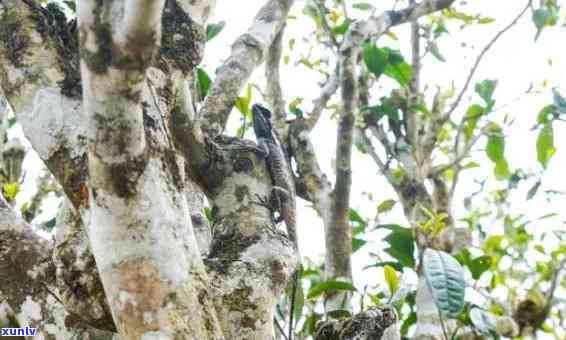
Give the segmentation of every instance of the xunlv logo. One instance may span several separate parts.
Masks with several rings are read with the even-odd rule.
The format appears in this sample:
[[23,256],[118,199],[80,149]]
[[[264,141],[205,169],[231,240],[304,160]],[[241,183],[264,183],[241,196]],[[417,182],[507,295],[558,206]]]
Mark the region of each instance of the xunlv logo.
[[30,327],[26,326],[27,327],[19,328],[2,328],[1,331],[1,336],[35,336],[37,333],[37,329],[35,328]]

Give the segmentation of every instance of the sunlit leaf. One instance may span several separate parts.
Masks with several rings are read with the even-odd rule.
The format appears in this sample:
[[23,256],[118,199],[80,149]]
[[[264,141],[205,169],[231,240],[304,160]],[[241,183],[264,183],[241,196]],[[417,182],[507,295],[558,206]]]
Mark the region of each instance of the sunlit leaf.
[[362,54],[364,62],[369,71],[373,73],[376,77],[380,77],[384,72],[388,62],[388,54],[373,44],[367,43],[363,45],[363,50]]
[[208,24],[206,28],[206,37],[207,41],[209,41],[216,37],[224,28],[226,23],[225,21],[219,21],[221,22]]
[[537,159],[541,165],[545,168],[547,167],[548,163],[556,151],[554,145],[554,135],[552,123],[548,121],[543,127],[540,131],[537,140],[536,144],[537,154]]
[[387,199],[380,203],[377,208],[378,213],[384,213],[389,211],[395,206],[396,202],[395,200],[391,199]]
[[328,293],[336,291],[354,291],[356,290],[352,283],[344,281],[337,281],[332,280],[319,283],[310,288],[306,298],[310,299],[314,299],[325,293]]
[[387,265],[385,266],[384,267],[384,275],[390,294],[393,295],[398,291],[400,283],[399,284],[399,279],[397,275],[397,273],[394,268],[388,265]]
[[20,191],[20,187],[19,183],[15,182],[13,183],[5,183],[3,186],[3,191],[4,197],[9,201],[14,201],[17,195]]
[[372,5],[366,2],[360,2],[352,5],[353,8],[365,11],[375,8]]

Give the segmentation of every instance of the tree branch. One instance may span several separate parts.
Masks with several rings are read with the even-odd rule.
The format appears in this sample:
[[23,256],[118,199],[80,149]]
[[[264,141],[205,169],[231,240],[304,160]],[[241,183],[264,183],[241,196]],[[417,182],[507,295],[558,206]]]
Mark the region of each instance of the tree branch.
[[322,87],[320,96],[314,101],[314,106],[309,115],[306,119],[306,123],[310,132],[316,125],[329,100],[335,93],[338,89],[339,85],[339,73],[340,71],[338,65],[337,65],[334,71],[330,76],[325,82],[324,86]]
[[384,33],[392,27],[415,20],[420,17],[449,7],[456,0],[426,0],[414,6],[408,7],[402,10],[385,12],[378,16],[371,16],[368,20],[356,22],[351,29],[349,36],[347,36],[342,44],[342,49],[360,45],[366,39],[371,36],[378,36]]
[[455,101],[451,106],[449,110],[443,115],[443,121],[447,121],[452,113],[456,110],[460,103],[470,84],[472,79],[480,64],[483,58],[500,37],[504,35],[508,31],[515,25],[516,25],[519,19],[525,14],[532,4],[532,0],[529,0],[527,4],[523,10],[506,26],[494,36],[482,50],[476,59],[467,77],[464,85],[462,89],[459,93]]
[[272,44],[285,22],[288,13],[294,1],[290,0],[269,0],[260,10],[256,16],[252,25],[245,34],[239,37],[233,45],[231,55],[221,67],[217,69],[217,77],[201,110],[199,116],[202,120],[202,128],[207,136],[214,137],[220,134],[224,131],[229,115],[233,107],[236,98],[256,67],[264,60],[267,50]]
[[274,121],[274,126],[280,137],[284,139],[286,135],[287,125],[285,121],[286,117],[285,100],[281,86],[280,77],[280,65],[283,46],[282,46],[285,27],[283,26],[273,41],[267,53],[265,68],[265,76],[267,81],[266,88],[266,93],[267,101],[274,115],[272,118]]

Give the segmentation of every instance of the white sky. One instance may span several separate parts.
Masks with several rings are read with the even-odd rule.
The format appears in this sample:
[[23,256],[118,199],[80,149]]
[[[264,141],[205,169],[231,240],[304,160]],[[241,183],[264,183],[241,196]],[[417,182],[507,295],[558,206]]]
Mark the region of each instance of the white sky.
[[[505,128],[507,149],[506,153],[511,169],[521,168],[528,172],[540,172],[542,168],[536,160],[536,131],[532,131],[539,109],[552,102],[551,88],[558,87],[566,96],[566,63],[563,53],[565,30],[558,28],[545,29],[538,42],[534,42],[535,30],[529,11],[512,30],[506,33],[484,58],[461,107],[456,113],[460,115],[465,111],[470,100],[479,101],[473,90],[474,83],[486,79],[498,79],[498,85],[495,94],[497,112],[491,114],[491,118],[503,124],[505,114],[517,119],[513,125]],[[526,1],[507,0],[503,1],[477,0],[463,7],[456,2],[459,9],[471,14],[479,13],[483,16],[495,18],[496,23],[461,30],[454,29],[440,41],[439,47],[447,62],[443,63],[430,56],[424,60],[422,83],[432,89],[437,85],[447,88],[453,81],[459,91],[476,57],[486,43],[524,8]],[[312,20],[297,14],[298,20],[289,20],[285,40],[297,39],[297,47],[290,53],[291,63],[282,67],[282,83],[287,103],[297,97],[305,97],[305,104],[318,96],[320,76],[304,66],[295,64],[312,39],[307,35],[314,30]],[[526,192],[537,179],[534,178],[513,192],[511,200],[513,214],[524,214],[531,219],[553,212],[560,212],[566,200],[559,196],[549,203],[541,193],[545,189],[566,191],[566,183],[561,178],[561,160],[566,158],[566,144],[562,125],[555,124],[555,143],[558,150],[543,177],[543,185],[534,199],[526,201]],[[216,66],[230,54],[229,44],[245,31],[258,9],[265,2],[260,0],[220,1],[212,22],[227,21],[224,31],[207,46],[204,68],[212,75]],[[372,161],[367,157],[355,152],[353,167],[352,207],[358,210],[364,217],[372,219],[375,215],[377,204],[386,199],[396,199],[396,195],[376,169]],[[316,213],[303,202],[299,215],[299,239],[303,256],[322,261],[324,254],[323,225]],[[481,168],[470,170],[462,174],[453,209],[457,219],[463,216],[463,197],[478,188],[472,184],[474,178],[493,178],[492,172],[493,166],[483,152],[485,140],[478,142],[473,160],[481,164]],[[367,270],[362,272],[362,268],[370,263],[369,252],[378,252],[386,246],[373,234],[366,245],[354,255],[353,262],[356,287],[361,290],[366,284],[372,286],[383,282],[381,270]],[[312,137],[323,170],[333,178],[331,164],[335,151],[335,122],[326,115],[316,128]],[[407,39],[409,31],[407,25],[393,30],[399,38],[397,42],[385,37],[379,42],[401,50],[407,59],[411,57]],[[563,229],[564,215],[533,225],[527,229],[535,234],[553,229]],[[406,223],[398,203],[392,212],[384,216],[380,222]],[[263,67],[254,73],[252,81],[263,87]],[[496,182],[492,180],[485,185],[489,190],[506,187],[508,182]],[[298,14],[302,11],[305,1],[296,1],[294,12]],[[388,93],[390,87],[386,86],[374,96],[374,100]],[[492,234],[504,232],[499,222],[493,225]],[[533,252],[528,256],[534,260],[545,260]],[[363,192],[371,192],[375,198],[372,203]],[[544,247],[554,247],[557,243],[549,240]],[[238,113],[235,112],[232,123],[236,126]],[[392,1],[372,2],[390,5]],[[261,99],[255,91],[253,101]],[[532,85],[533,89],[529,95],[524,94]]]
[[[529,13],[495,45],[482,62],[473,83],[486,79],[497,79],[499,83],[495,93],[496,108],[504,107],[491,116],[502,122],[505,113],[517,119],[514,125],[505,129],[507,137],[507,157],[512,169],[519,168],[538,173],[541,169],[537,162],[535,146],[536,132],[531,131],[539,110],[552,101],[551,87],[559,87],[566,96],[566,59],[564,55],[564,29],[556,28],[546,29],[535,45],[534,41],[535,29]],[[458,8],[470,13],[478,13],[497,20],[494,24],[460,30],[454,29],[440,41],[439,47],[448,62],[442,63],[431,57],[425,58],[422,82],[432,88],[437,84],[446,88],[453,80],[459,90],[477,54],[487,42],[525,6],[526,1],[508,0],[472,0],[464,7],[457,1]],[[297,97],[305,97],[305,104],[318,96],[320,76],[304,66],[295,64],[301,53],[305,53],[310,38],[306,35],[313,31],[313,21],[299,14],[306,1],[296,1],[293,10],[299,19],[289,20],[285,41],[294,37],[298,42],[293,52],[289,53],[291,62],[282,68],[282,82],[287,102]],[[213,78],[215,68],[230,54],[230,45],[249,25],[264,0],[219,1],[212,22],[226,21],[226,27],[207,47],[203,66]],[[368,218],[374,218],[377,204],[386,199],[396,199],[396,195],[379,173],[372,161],[356,151],[353,161],[352,207]],[[299,213],[299,234],[302,255],[321,261],[324,253],[323,223],[303,201]],[[513,211],[533,218],[552,212],[560,212],[566,201],[558,195],[553,201],[545,201],[543,194],[528,202],[524,198],[530,185],[524,185],[512,195]],[[323,170],[333,178],[331,162],[335,151],[335,122],[325,115],[311,136]],[[381,272],[377,270],[360,271],[369,263],[368,252],[377,252],[385,246],[375,235],[353,258],[355,281],[358,288],[383,282]],[[543,178],[543,189],[566,191],[566,182],[561,178],[562,160],[566,158],[566,144],[562,126],[558,123],[555,127],[555,143],[558,149]],[[466,194],[476,189],[471,183],[473,178],[492,177],[492,165],[484,155],[483,148],[485,141],[481,141],[473,159],[482,165],[481,169],[471,170],[461,176],[458,195],[453,208],[457,219],[464,210],[461,203]],[[410,57],[407,41],[408,26],[393,29],[400,41],[382,38],[379,43],[401,49],[406,58]],[[544,230],[563,228],[564,215],[532,227]],[[404,223],[401,207],[397,204],[393,211],[382,218],[381,222]],[[263,86],[263,67],[254,73],[253,82]],[[36,168],[38,163],[34,156],[29,156],[24,166]],[[490,181],[485,188],[503,187],[507,184]],[[31,176],[26,181],[24,189],[35,187]],[[385,86],[373,100],[387,94],[389,87]],[[372,192],[375,200],[371,202],[363,192]],[[535,92],[528,95],[523,94],[533,84]],[[501,227],[495,224],[493,233],[502,233]],[[389,6],[393,1],[371,1]],[[29,193],[23,193],[17,201],[24,201]],[[365,12],[350,10],[351,14],[364,15]],[[467,102],[473,94],[473,86],[466,97]],[[237,123],[237,112],[233,118],[233,126]],[[254,101],[259,100],[259,94],[254,92]],[[460,115],[467,106],[460,106]],[[11,135],[20,135],[16,130]]]
[[[502,37],[483,60],[465,99],[479,100],[473,94],[473,84],[484,79],[498,79],[498,84],[495,94],[497,112],[490,116],[501,123],[506,113],[517,119],[513,126],[505,129],[507,137],[507,157],[512,169],[520,168],[537,173],[542,169],[537,162],[535,144],[536,132],[530,131],[536,122],[538,111],[552,101],[551,87],[565,86],[563,79],[566,74],[566,62],[563,56],[564,29],[555,28],[546,29],[538,41],[534,43],[535,29],[529,13],[510,31]],[[484,45],[525,6],[526,1],[492,1],[484,0],[459,8],[469,13],[478,13],[497,20],[494,24],[451,31],[450,36],[442,39],[439,47],[447,62],[443,63],[430,56],[424,60],[422,84],[432,88],[437,84],[445,88],[453,81],[460,88],[475,58]],[[210,22],[226,21],[226,26],[222,33],[207,46],[204,68],[212,75],[216,66],[230,54],[228,47],[248,26],[259,8],[264,2],[260,0],[218,2],[215,15]],[[305,97],[305,103],[318,96],[320,76],[302,65],[294,65],[301,53],[305,53],[305,44],[299,44],[313,29],[312,19],[297,15],[298,19],[289,21],[285,41],[295,37],[298,45],[290,54],[292,62],[282,67],[282,83],[287,103],[296,97]],[[353,177],[352,206],[370,219],[375,215],[376,205],[384,199],[396,198],[395,194],[382,177],[376,172],[376,167],[370,159],[356,152],[353,162]],[[324,246],[321,221],[311,209],[303,208],[299,212],[302,253],[308,256],[323,256]],[[321,165],[327,174],[332,174],[331,161],[335,152],[335,122],[326,116],[316,128],[312,136]],[[566,183],[560,180],[560,159],[565,159],[564,138],[561,134],[562,127],[558,124],[555,128],[555,137],[558,150],[544,176],[543,187],[566,191]],[[528,185],[523,185],[525,190],[520,192],[513,201],[513,210],[534,216],[556,211],[562,206],[564,200],[549,202],[535,199],[528,202],[524,200]],[[461,177],[460,194],[462,199],[468,190],[473,190],[472,178],[491,175],[493,166],[483,154],[484,140],[478,143],[475,160],[483,166],[480,170],[470,170]],[[384,37],[379,41],[383,44],[401,49],[407,59],[411,57],[407,42],[408,29],[406,25],[393,30],[400,40],[396,42]],[[399,222],[404,221],[400,206],[396,206],[393,212],[386,216],[386,221]],[[253,82],[264,86],[263,69],[259,68],[254,74]],[[354,260],[356,269],[367,264],[365,255],[357,254]],[[305,1],[296,1],[293,11],[297,14],[303,9]],[[532,84],[539,94],[523,94]],[[373,192],[375,202],[369,202],[363,192]],[[463,104],[456,114],[461,114],[468,106]],[[374,100],[388,93],[382,90]],[[253,100],[260,100],[259,94],[255,91]],[[233,121],[236,125],[238,113],[234,113]],[[462,207],[457,205],[455,209],[456,216]],[[494,184],[500,187],[506,186],[506,182]],[[547,82],[546,87],[542,87],[543,81]],[[366,245],[365,249],[377,246]]]

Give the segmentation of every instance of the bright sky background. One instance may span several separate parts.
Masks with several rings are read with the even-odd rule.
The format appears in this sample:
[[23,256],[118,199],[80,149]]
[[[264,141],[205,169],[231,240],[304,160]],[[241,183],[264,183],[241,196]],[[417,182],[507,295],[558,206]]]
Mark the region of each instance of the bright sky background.
[[[529,11],[511,31],[507,32],[486,55],[457,114],[462,115],[470,101],[479,101],[473,90],[473,84],[484,79],[498,79],[498,85],[495,94],[497,112],[491,114],[491,118],[502,123],[505,115],[518,119],[509,127],[505,127],[507,149],[505,153],[512,169],[519,168],[535,173],[542,169],[536,160],[536,131],[532,131],[539,109],[552,102],[551,88],[558,87],[566,95],[566,61],[563,51],[565,31],[559,28],[546,29],[538,41],[534,43],[535,29]],[[458,92],[476,57],[487,42],[523,9],[528,1],[506,0],[497,1],[477,0],[463,6],[457,1],[457,8],[469,14],[479,13],[483,16],[496,19],[495,24],[476,26],[461,31],[454,26],[450,34],[441,40],[439,47],[447,62],[441,63],[431,56],[424,59],[422,85],[434,90],[436,84],[446,88],[454,81]],[[287,103],[297,97],[305,97],[305,104],[318,96],[321,77],[304,66],[295,64],[312,38],[308,36],[314,24],[310,18],[298,15],[298,20],[289,20],[285,40],[296,38],[298,46],[290,53],[291,63],[282,67],[282,83]],[[212,76],[216,66],[230,54],[229,45],[246,30],[264,0],[247,0],[243,1],[220,1],[211,22],[226,21],[225,30],[207,46],[204,67]],[[368,157],[355,151],[353,167],[352,207],[361,212],[363,217],[374,218],[377,204],[386,199],[396,199],[396,195]],[[303,256],[322,261],[324,254],[323,224],[315,212],[303,201],[299,214],[299,239]],[[527,219],[533,219],[551,212],[560,212],[566,201],[558,195],[550,202],[541,194],[526,202],[526,192],[536,180],[536,175],[512,194],[512,210],[516,215],[525,214]],[[472,159],[481,164],[481,168],[463,172],[453,207],[456,218],[462,217],[464,197],[478,188],[473,183],[474,178],[492,178],[493,166],[483,151],[486,139],[479,141]],[[333,178],[331,163],[335,153],[336,122],[325,115],[311,136],[323,170]],[[353,256],[355,282],[358,288],[383,282],[381,270],[361,270],[370,263],[369,252],[376,252],[385,247],[378,235],[372,235],[366,245]],[[547,189],[566,191],[566,182],[561,178],[562,160],[566,158],[566,144],[562,126],[558,123],[555,127],[555,143],[558,150],[545,173],[539,193]],[[384,36],[378,43],[401,49],[406,58],[410,58],[408,39],[408,24],[393,30],[400,40],[394,41]],[[537,230],[564,229],[563,216],[530,225],[528,230],[536,234]],[[380,223],[406,223],[398,203],[393,211],[381,218]],[[265,81],[262,67],[254,73],[253,81],[262,87]],[[506,187],[508,182],[496,182],[492,180],[485,185],[491,190]],[[374,100],[388,93],[391,85],[386,85],[374,94]],[[296,1],[293,11],[298,14],[302,11],[305,1]],[[504,230],[500,224],[494,224],[492,233],[501,234]],[[372,4],[383,3],[390,6],[393,1],[371,1]],[[556,240],[547,239],[548,248],[556,245]],[[541,257],[534,252],[528,256],[537,261]],[[238,124],[238,113],[234,113],[233,126]],[[366,13],[353,10],[349,14],[362,15]],[[366,192],[373,193],[374,201],[368,199]],[[253,100],[260,100],[259,94],[255,91]],[[524,94],[532,86],[530,94]],[[311,53],[322,53],[316,50]]]
[[[495,94],[497,112],[491,115],[501,122],[506,114],[518,120],[510,127],[504,129],[507,135],[507,156],[511,169],[521,168],[531,172],[540,172],[542,167],[537,163],[535,146],[536,132],[531,130],[535,123],[538,111],[552,101],[551,89],[556,86],[566,95],[564,44],[566,33],[562,28],[546,29],[536,44],[534,43],[535,29],[529,13],[494,46],[482,62],[473,83],[486,79],[498,79],[498,84]],[[459,90],[476,56],[486,43],[524,7],[528,0],[477,1],[456,1],[458,8],[468,13],[476,13],[497,19],[494,24],[468,28],[463,31],[455,29],[441,40],[439,47],[447,62],[443,63],[429,56],[424,61],[422,83],[432,89],[436,84],[446,88],[452,81]],[[289,20],[285,41],[295,37],[298,46],[289,54],[291,62],[282,68],[283,87],[287,103],[296,97],[304,97],[306,104],[318,96],[321,76],[302,65],[295,65],[301,54],[306,52],[313,26],[312,19],[299,15],[306,1],[296,1],[293,10],[299,19]],[[230,54],[230,44],[248,27],[264,0],[247,0],[243,1],[218,1],[216,12],[211,22],[226,21],[226,27],[207,47],[203,66],[213,78],[215,68]],[[370,159],[356,151],[353,161],[352,207],[358,210],[364,217],[374,218],[377,204],[386,199],[396,199],[396,195],[386,182]],[[321,261],[324,254],[323,224],[314,211],[302,201],[299,213],[299,237],[303,256]],[[512,194],[512,209],[517,214],[523,213],[530,219],[552,212],[560,212],[566,202],[563,197],[558,196],[552,201],[547,201],[542,194],[530,201],[525,200],[526,192],[537,179],[533,179]],[[335,121],[325,115],[311,136],[323,170],[333,179],[332,161],[335,150]],[[482,151],[486,140],[479,142],[473,159],[483,167],[465,172],[460,179],[459,190],[453,207],[456,218],[463,212],[462,198],[476,189],[472,178],[492,177],[492,165]],[[358,288],[383,282],[381,272],[377,270],[361,270],[370,263],[368,252],[377,252],[385,246],[376,234],[353,258],[355,282]],[[562,126],[558,124],[555,128],[555,143],[558,150],[543,177],[543,189],[552,189],[566,192],[566,181],[561,177],[564,167],[560,166],[566,158],[566,144]],[[398,42],[385,37],[378,42],[401,50],[407,59],[411,57],[408,48],[408,25],[394,29]],[[545,220],[542,224],[533,224],[530,231],[554,228],[564,230],[564,215],[557,218]],[[380,223],[406,223],[398,203],[392,212],[381,217]],[[34,176],[27,176],[23,194],[17,198],[20,203],[27,199],[34,187]],[[29,155],[23,167],[36,170],[39,165],[37,156]],[[252,81],[263,87],[263,67],[254,73]],[[374,94],[374,101],[389,92],[390,84],[386,84]],[[464,101],[477,101],[472,86]],[[485,188],[503,187],[508,184],[490,181]],[[501,225],[493,225],[493,233],[502,233]],[[390,6],[393,1],[368,1]],[[237,112],[233,116],[232,126],[236,125],[238,121]],[[349,14],[362,15],[368,13],[352,10]],[[457,114],[461,114],[468,106],[463,104]],[[44,216],[53,216],[54,212],[52,208]],[[366,191],[373,194],[373,201],[369,200]],[[15,128],[11,136],[21,135]],[[254,101],[259,100],[259,94],[254,92]],[[533,89],[530,94],[524,94],[532,85]],[[550,239],[548,246],[555,246]],[[309,105],[302,110],[308,112]],[[317,49],[313,54],[321,54]],[[469,3],[462,7],[461,2]]]
[[[502,37],[483,60],[472,84],[483,79],[498,79],[498,84],[495,94],[497,112],[491,115],[501,122],[507,113],[513,118],[518,118],[512,126],[505,130],[507,137],[507,157],[512,169],[519,168],[538,173],[542,169],[537,162],[535,145],[536,131],[532,131],[539,110],[552,101],[551,88],[565,86],[566,64],[563,54],[564,29],[546,29],[535,45],[534,41],[535,29],[528,14],[514,28]],[[452,31],[450,36],[442,39],[439,47],[447,62],[443,63],[430,56],[424,60],[422,83],[432,89],[437,84],[445,88],[454,81],[459,90],[476,56],[486,43],[524,7],[527,2],[514,0],[498,1],[479,0],[470,5],[457,7],[467,13],[478,13],[498,20],[493,24]],[[221,1],[211,22],[226,21],[226,26],[222,33],[207,46],[203,67],[212,75],[216,66],[230,54],[228,47],[249,25],[258,9],[265,2],[261,0],[247,0],[239,2]],[[355,152],[353,168],[354,173],[352,197],[353,208],[357,209],[367,217],[374,217],[377,203],[385,199],[396,198],[395,194],[379,173],[370,158]],[[290,55],[291,63],[282,67],[282,83],[287,103],[296,97],[305,97],[305,104],[319,95],[320,75],[302,65],[294,63],[304,51],[305,43],[297,46]],[[302,250],[306,256],[323,256],[324,246],[321,222],[312,209],[304,208],[299,212]],[[311,135],[323,169],[332,176],[331,161],[335,152],[335,122],[326,115]],[[561,134],[562,127],[558,124],[555,133],[558,150],[544,176],[543,187],[566,191],[566,183],[560,180],[560,160],[566,158],[566,151],[561,146],[566,145]],[[558,209],[565,201],[539,202],[535,199],[527,202],[523,199],[530,185],[523,185],[525,190],[519,193],[513,203],[514,210],[535,217]],[[464,171],[459,188],[461,198],[474,189],[472,178],[491,175],[493,166],[484,155],[483,148],[485,141],[480,141],[474,159],[482,165],[482,169]],[[295,37],[299,45],[301,39],[309,40],[307,33],[313,30],[313,21],[299,15],[297,20],[289,20],[285,41]],[[396,42],[386,37],[379,40],[382,44],[401,49],[407,59],[410,55],[407,42],[408,29],[406,25],[393,30],[400,40]],[[383,221],[404,221],[399,205]],[[262,67],[254,73],[253,81],[262,87],[265,81]],[[296,1],[293,12],[300,13],[306,1]],[[465,99],[477,101],[472,85]],[[373,192],[375,202],[370,202],[364,192]],[[387,94],[388,86],[373,98]],[[468,105],[462,105],[456,114],[462,114]],[[253,100],[261,100],[259,94],[255,91]],[[524,94],[531,86],[535,86],[529,95]],[[234,113],[233,121],[236,126],[238,113]],[[506,186],[506,182],[494,184],[500,187]],[[456,216],[461,206],[455,206]]]

